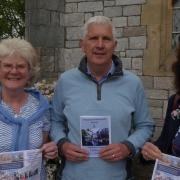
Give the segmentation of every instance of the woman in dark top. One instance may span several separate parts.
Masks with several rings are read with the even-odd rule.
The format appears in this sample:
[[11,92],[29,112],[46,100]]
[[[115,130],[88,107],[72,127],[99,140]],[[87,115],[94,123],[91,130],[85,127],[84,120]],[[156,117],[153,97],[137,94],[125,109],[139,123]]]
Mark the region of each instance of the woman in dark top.
[[147,142],[145,144],[142,149],[142,154],[144,158],[144,159],[149,160],[161,159],[162,157],[162,153],[164,153],[180,157],[180,45],[177,50],[177,61],[173,63],[172,68],[172,70],[175,76],[175,78],[174,82],[176,90],[176,94],[174,94],[170,97],[168,101],[168,105],[164,124],[163,129],[160,136],[157,141],[153,143]]

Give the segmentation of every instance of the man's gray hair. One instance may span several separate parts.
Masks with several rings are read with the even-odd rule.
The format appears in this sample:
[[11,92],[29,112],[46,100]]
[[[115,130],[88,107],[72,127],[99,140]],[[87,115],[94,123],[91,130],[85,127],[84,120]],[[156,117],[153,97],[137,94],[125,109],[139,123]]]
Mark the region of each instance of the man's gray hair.
[[87,22],[84,24],[83,31],[83,37],[85,37],[88,31],[89,26],[92,24],[101,24],[108,25],[112,27],[112,32],[114,40],[116,37],[116,33],[114,25],[113,25],[111,20],[109,20],[111,19],[105,16],[94,16],[90,18],[89,18]]

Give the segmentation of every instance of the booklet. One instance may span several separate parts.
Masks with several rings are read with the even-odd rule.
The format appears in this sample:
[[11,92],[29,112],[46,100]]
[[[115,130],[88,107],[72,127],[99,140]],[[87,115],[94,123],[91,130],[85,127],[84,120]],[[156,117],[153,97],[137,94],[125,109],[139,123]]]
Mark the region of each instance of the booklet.
[[35,149],[33,150],[16,151],[10,152],[6,152],[0,153],[0,180],[40,180],[41,167],[42,163],[42,154],[39,149]]
[[80,116],[80,125],[81,143],[81,147],[89,151],[89,157],[99,157],[99,152],[101,148],[106,146],[110,144],[111,142],[111,121],[110,116]]
[[156,160],[153,172],[152,179],[150,180],[180,180],[180,158],[173,156],[165,154],[163,154],[163,158],[162,158],[163,160],[162,161],[158,160]]

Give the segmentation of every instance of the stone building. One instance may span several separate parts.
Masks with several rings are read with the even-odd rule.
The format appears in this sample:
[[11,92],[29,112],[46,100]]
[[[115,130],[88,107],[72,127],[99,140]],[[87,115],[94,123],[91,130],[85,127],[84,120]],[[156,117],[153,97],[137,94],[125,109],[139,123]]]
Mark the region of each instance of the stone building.
[[81,28],[86,20],[90,17],[96,15],[104,15],[110,17],[116,28],[118,45],[115,53],[122,59],[124,68],[129,70],[135,73],[142,79],[146,92],[149,103],[152,116],[156,123],[156,130],[155,137],[159,135],[166,109],[168,97],[174,92],[173,83],[173,79],[171,71],[171,63],[175,59],[173,47],[175,46],[180,32],[180,23],[178,19],[180,3],[180,0],[26,0],[26,38],[37,48],[41,58],[41,74],[43,78],[57,79],[58,74],[77,65],[82,55],[82,53],[79,47],[79,41],[82,34]]

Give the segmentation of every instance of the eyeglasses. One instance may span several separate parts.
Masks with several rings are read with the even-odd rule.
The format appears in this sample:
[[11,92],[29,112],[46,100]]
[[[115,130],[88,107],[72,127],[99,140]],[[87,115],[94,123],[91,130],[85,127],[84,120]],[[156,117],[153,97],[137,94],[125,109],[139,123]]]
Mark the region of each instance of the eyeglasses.
[[13,70],[14,68],[18,71],[25,71],[27,68],[28,70],[28,68],[27,64],[17,64],[13,65],[15,64],[5,63],[1,63],[1,69],[4,71],[9,72]]

